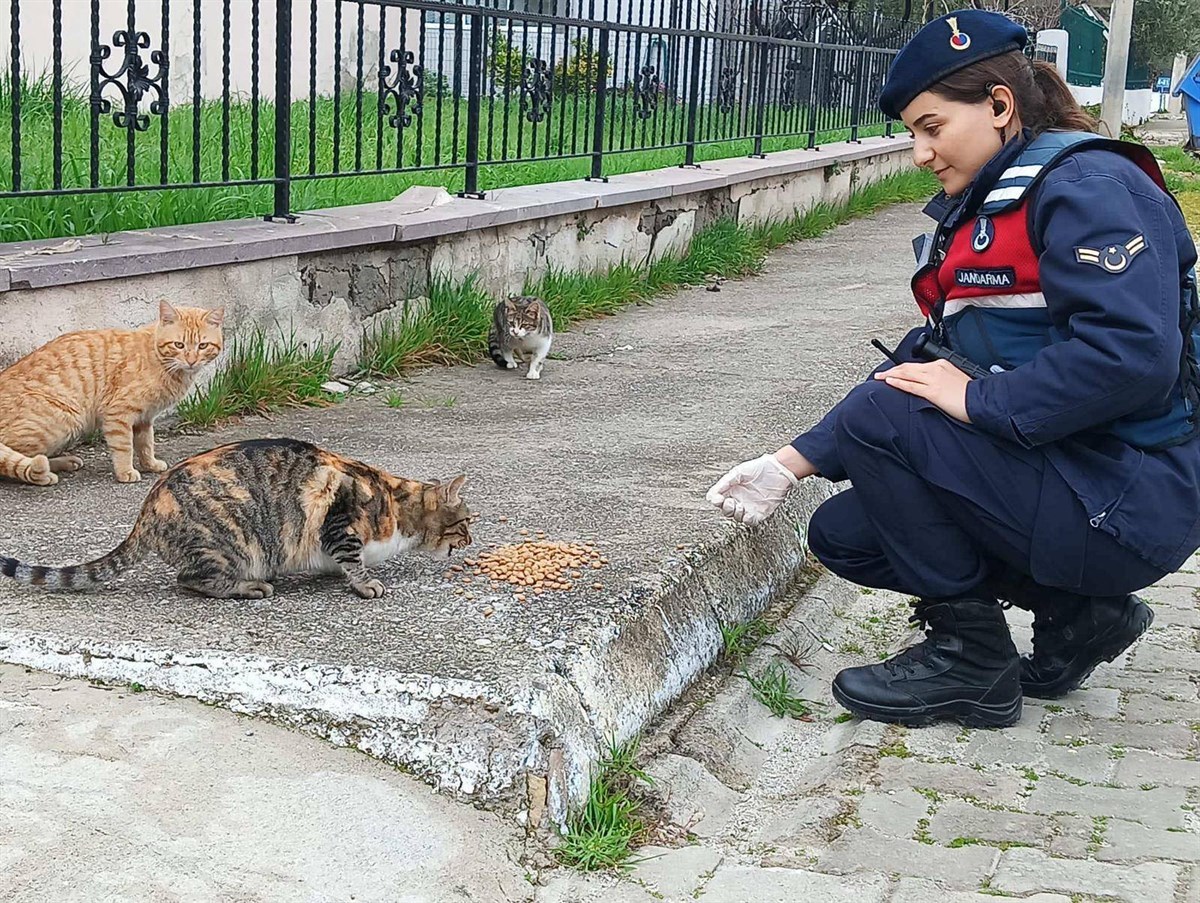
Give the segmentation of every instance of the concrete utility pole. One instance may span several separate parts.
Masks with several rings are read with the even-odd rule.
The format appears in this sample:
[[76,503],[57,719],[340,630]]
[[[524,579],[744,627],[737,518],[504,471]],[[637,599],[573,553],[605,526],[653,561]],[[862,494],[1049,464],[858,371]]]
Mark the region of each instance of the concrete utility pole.
[[1110,12],[1109,29],[1103,85],[1103,95],[1101,111],[1101,131],[1111,138],[1119,138],[1123,120],[1125,86],[1126,82],[1133,22],[1134,0],[1113,0]]

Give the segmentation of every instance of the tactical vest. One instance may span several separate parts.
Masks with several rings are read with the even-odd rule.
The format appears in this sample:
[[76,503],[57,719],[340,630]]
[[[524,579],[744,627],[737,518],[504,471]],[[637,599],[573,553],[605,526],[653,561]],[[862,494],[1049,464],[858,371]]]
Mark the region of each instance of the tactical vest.
[[[1081,132],[1046,132],[1034,139],[995,182],[974,218],[968,217],[952,231],[939,230],[927,244],[926,262],[920,266],[912,281],[914,296],[942,342],[994,373],[1026,364],[1044,347],[1068,339],[1052,322],[1039,282],[1039,255],[1031,239],[1030,199],[1036,186],[1065,156],[1083,149],[1101,148],[1120,153],[1137,163],[1169,197],[1163,176],[1151,153],[1142,147]],[[1099,429],[1147,451],[1178,445],[1200,434],[1200,365],[1196,359],[1200,342],[1200,303],[1194,270],[1182,277],[1179,325],[1183,338],[1179,380],[1166,404],[1114,420]],[[1119,274],[1143,248],[1135,237],[1126,245],[1098,249],[1094,264]]]

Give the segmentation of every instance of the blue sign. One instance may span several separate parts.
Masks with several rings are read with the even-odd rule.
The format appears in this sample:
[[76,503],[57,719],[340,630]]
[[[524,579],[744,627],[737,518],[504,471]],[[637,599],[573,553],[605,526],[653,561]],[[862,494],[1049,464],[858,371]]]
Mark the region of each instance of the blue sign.
[[1161,76],[1156,79],[1153,90],[1157,93],[1170,93],[1171,89],[1171,80],[1169,76]]

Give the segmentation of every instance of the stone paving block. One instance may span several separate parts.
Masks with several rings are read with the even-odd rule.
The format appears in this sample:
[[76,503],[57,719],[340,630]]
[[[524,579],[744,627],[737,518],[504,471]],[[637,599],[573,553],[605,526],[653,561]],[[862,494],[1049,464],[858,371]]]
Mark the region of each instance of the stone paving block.
[[1144,596],[1149,597],[1155,594],[1160,589],[1170,587],[1183,587],[1200,588],[1200,571],[1192,570],[1181,570],[1164,578],[1145,591]]
[[1188,726],[1179,724],[1158,724],[1148,728],[1147,724],[1104,719],[1089,719],[1078,716],[1064,716],[1053,717],[1048,724],[1046,736],[1053,741],[1064,742],[1079,738],[1086,738],[1091,742],[1108,747],[1121,746],[1130,749],[1150,749],[1166,753],[1184,753],[1191,747],[1195,734]]
[[698,762],[686,756],[667,754],[655,760],[647,770],[655,782],[655,787],[664,795],[667,814],[675,824],[686,826],[698,836],[714,836],[720,834],[727,825],[741,795],[723,784]]
[[648,847],[637,850],[634,857],[638,860],[629,876],[634,882],[669,899],[693,898],[693,894],[702,887],[718,867],[724,856],[719,850],[701,846],[689,846],[677,849]]
[[956,800],[949,800],[940,805],[930,824],[929,833],[938,842],[946,844],[958,839],[977,839],[994,843],[1013,842],[1042,846],[1046,845],[1050,838],[1052,823],[1049,817],[981,808],[972,804]]
[[1129,671],[1113,672],[1101,675],[1098,669],[1091,680],[1098,685],[1117,689],[1131,694],[1138,693],[1146,693],[1165,697],[1172,696],[1182,699],[1200,700],[1196,684],[1192,683],[1187,675],[1171,674],[1155,674],[1137,671]]
[[915,841],[889,838],[870,829],[864,828],[848,832],[836,841],[818,860],[818,867],[821,871],[845,874],[859,873],[865,866],[884,873],[931,878],[953,888],[975,889],[992,870],[996,860],[996,851],[986,847],[968,847],[949,849]]
[[1145,723],[1162,721],[1186,724],[1194,722],[1200,717],[1200,711],[1194,698],[1182,697],[1167,700],[1156,694],[1131,694],[1124,708],[1124,716],[1127,721]]
[[1186,887],[1183,893],[1181,903],[1200,903],[1200,867],[1193,867],[1187,879]]
[[[1000,899],[993,895],[980,893],[956,891],[948,891],[932,881],[916,878],[902,878],[892,896],[891,903],[930,903],[935,900],[939,903],[1001,903]],[[1022,903],[1071,903],[1071,897],[1059,894],[1037,894],[1022,898]]]
[[1012,770],[1002,769],[980,771],[961,765],[927,763],[890,757],[880,760],[878,772],[881,789],[930,788],[943,795],[983,799],[998,805],[1017,806],[1021,799],[1024,783]]
[[1162,863],[1150,863],[1134,866],[1126,866],[1088,861],[1055,859],[1038,850],[1026,849],[1011,849],[1002,854],[999,866],[991,882],[992,888],[1014,894],[1026,894],[1036,892],[1054,892],[1111,897],[1131,903],[1173,903],[1180,870],[1178,866]]
[[912,790],[897,790],[891,791],[866,793],[861,799],[858,810],[858,817],[864,826],[893,837],[912,838],[919,820],[926,817],[932,801]]
[[1179,584],[1168,586],[1156,585],[1148,589],[1145,593],[1146,600],[1153,606],[1172,606],[1186,608],[1196,608],[1198,604],[1196,587]]
[[1188,862],[1200,862],[1200,835],[1191,831],[1171,831],[1147,827],[1137,823],[1111,819],[1104,834],[1103,844],[1095,853],[1095,858],[1107,861],[1129,861],[1163,859],[1178,860]]
[[627,878],[606,876],[600,877],[572,873],[566,869],[560,869],[545,885],[536,891],[536,903],[662,903],[648,891]]
[[1193,628],[1200,628],[1200,610],[1192,608],[1178,608],[1171,606],[1162,606],[1157,609],[1155,625],[1170,625]]
[[1193,649],[1167,649],[1153,644],[1141,643],[1134,653],[1130,663],[1132,669],[1146,671],[1173,671],[1193,673],[1200,670],[1200,652]]
[[1200,787],[1200,761],[1166,757],[1147,752],[1134,750],[1127,752],[1124,758],[1117,764],[1116,783],[1133,787],[1151,783],[1159,785],[1182,787]]
[[1031,812],[1048,814],[1063,813],[1075,814],[1091,817],[1099,816],[1127,819],[1162,828],[1183,827],[1184,812],[1180,807],[1186,802],[1183,789],[1166,787],[1148,790],[1086,786],[1078,786],[1053,777],[1041,777],[1028,800],[1027,809]]
[[799,844],[822,842],[829,838],[832,824],[839,819],[850,800],[827,797],[806,797],[799,803],[792,801],[786,803],[783,814],[767,821],[753,835],[754,842],[773,847],[790,847]]
[[843,877],[790,869],[771,868],[721,867],[707,884],[700,899],[705,903],[797,903],[802,900],[818,903],[883,903],[887,890],[887,880],[881,875],[859,875]]
[[1053,819],[1053,835],[1050,845],[1050,851],[1053,856],[1083,859],[1089,857],[1090,846],[1095,826],[1094,818],[1074,815],[1055,815]]
[[1032,767],[1040,773],[1054,771],[1092,783],[1103,783],[1108,781],[1114,769],[1114,763],[1107,748],[1096,746],[1066,747],[1047,743],[1013,739],[1004,732],[983,732],[969,744],[964,756],[966,761],[990,766],[1007,765],[1016,768]]

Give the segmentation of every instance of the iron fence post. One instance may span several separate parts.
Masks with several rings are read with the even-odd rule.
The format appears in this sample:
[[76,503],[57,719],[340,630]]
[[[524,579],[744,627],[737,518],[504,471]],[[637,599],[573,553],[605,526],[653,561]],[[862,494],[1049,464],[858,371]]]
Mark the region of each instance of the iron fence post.
[[754,152],[749,156],[759,159],[764,159],[763,143],[764,139],[769,56],[772,44],[766,40],[759,42],[758,49],[757,105],[755,118]]
[[264,218],[272,222],[279,220],[290,223],[296,222],[296,216],[290,213],[291,195],[291,73],[292,0],[277,0],[276,14],[275,111],[274,212]]
[[863,89],[866,52],[865,47],[860,47],[857,52],[858,56],[852,106],[852,117],[850,142],[855,143],[861,143],[859,132],[863,114]]
[[702,43],[702,38],[698,34],[693,36],[691,43],[691,65],[689,85],[689,100],[687,130],[687,141],[685,155],[685,162],[681,165],[685,168],[698,168],[695,160],[700,84]]
[[467,124],[465,171],[465,189],[458,196],[483,200],[485,195],[478,189],[481,89],[483,62],[483,16],[474,13],[470,18],[470,29]]
[[593,127],[592,168],[587,181],[609,181],[603,175],[604,131],[608,88],[609,34],[608,29],[600,29],[597,53],[597,67],[595,87],[596,94]]

